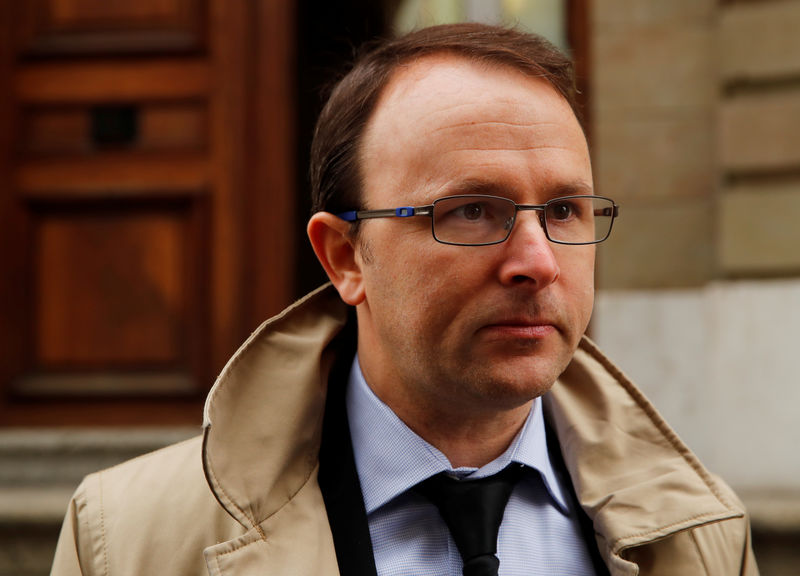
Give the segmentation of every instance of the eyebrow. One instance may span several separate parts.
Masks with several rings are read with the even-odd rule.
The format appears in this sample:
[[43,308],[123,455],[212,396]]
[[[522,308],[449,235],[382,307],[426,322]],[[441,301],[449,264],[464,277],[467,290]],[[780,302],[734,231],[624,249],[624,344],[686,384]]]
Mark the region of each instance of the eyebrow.
[[[519,196],[517,191],[512,187],[493,181],[473,178],[455,183],[447,188],[447,195],[462,194],[468,194],[491,195],[505,197]],[[538,191],[543,197],[542,202],[555,198],[574,195],[594,195],[594,187],[582,179],[571,182],[564,183]]]

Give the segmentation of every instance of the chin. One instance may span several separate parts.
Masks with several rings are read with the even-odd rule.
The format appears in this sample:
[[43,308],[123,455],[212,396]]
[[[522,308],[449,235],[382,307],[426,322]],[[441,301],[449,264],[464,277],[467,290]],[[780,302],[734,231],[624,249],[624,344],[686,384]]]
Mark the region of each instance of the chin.
[[540,374],[529,378],[515,378],[511,380],[504,378],[492,378],[485,386],[483,390],[485,399],[506,408],[515,408],[525,404],[546,393],[552,388],[556,378],[542,378]]

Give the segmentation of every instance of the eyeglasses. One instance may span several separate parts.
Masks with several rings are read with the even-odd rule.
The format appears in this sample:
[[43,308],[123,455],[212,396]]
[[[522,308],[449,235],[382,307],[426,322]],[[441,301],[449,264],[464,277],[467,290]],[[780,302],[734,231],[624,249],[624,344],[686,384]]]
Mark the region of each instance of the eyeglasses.
[[508,198],[486,195],[458,195],[439,198],[430,205],[415,207],[408,206],[391,209],[350,211],[338,214],[339,218],[351,222],[361,219],[422,216],[431,216],[433,238],[443,244],[467,246],[481,246],[501,243],[509,239],[518,211],[538,211],[541,225],[548,240],[554,243],[572,245],[598,244],[609,237],[614,220],[619,214],[619,207],[609,198],[591,195],[580,195],[555,198],[541,205],[518,204]]

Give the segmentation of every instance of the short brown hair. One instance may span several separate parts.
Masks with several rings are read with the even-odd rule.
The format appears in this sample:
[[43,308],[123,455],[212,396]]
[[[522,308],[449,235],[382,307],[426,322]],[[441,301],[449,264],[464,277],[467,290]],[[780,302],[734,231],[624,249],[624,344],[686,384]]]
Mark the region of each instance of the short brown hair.
[[357,57],[352,68],[335,86],[318,120],[311,148],[310,175],[312,194],[312,212],[327,211],[335,213],[360,208],[362,182],[359,161],[359,150],[364,131],[380,95],[398,66],[418,58],[434,54],[450,53],[481,62],[511,66],[530,76],[543,77],[566,99],[580,121],[572,61],[544,38],[515,29],[475,23],[461,23],[425,28],[395,39],[370,46]]

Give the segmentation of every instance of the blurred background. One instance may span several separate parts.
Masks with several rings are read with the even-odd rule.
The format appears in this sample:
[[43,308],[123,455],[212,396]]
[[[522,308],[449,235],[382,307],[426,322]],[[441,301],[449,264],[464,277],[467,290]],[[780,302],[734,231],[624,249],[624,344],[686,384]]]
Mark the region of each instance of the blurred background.
[[311,132],[327,88],[362,41],[434,23],[469,20],[514,24],[543,34],[575,57],[598,193],[612,197],[623,207],[610,241],[598,250],[597,304],[590,334],[645,392],[706,465],[735,487],[752,512],[756,551],[764,576],[796,574],[800,559],[800,385],[800,366],[794,364],[800,313],[800,0],[791,0],[219,0],[0,0],[0,575],[46,575],[68,497],[85,473],[200,432],[203,398],[228,357],[259,323],[325,279],[305,240],[308,199],[307,161]]

